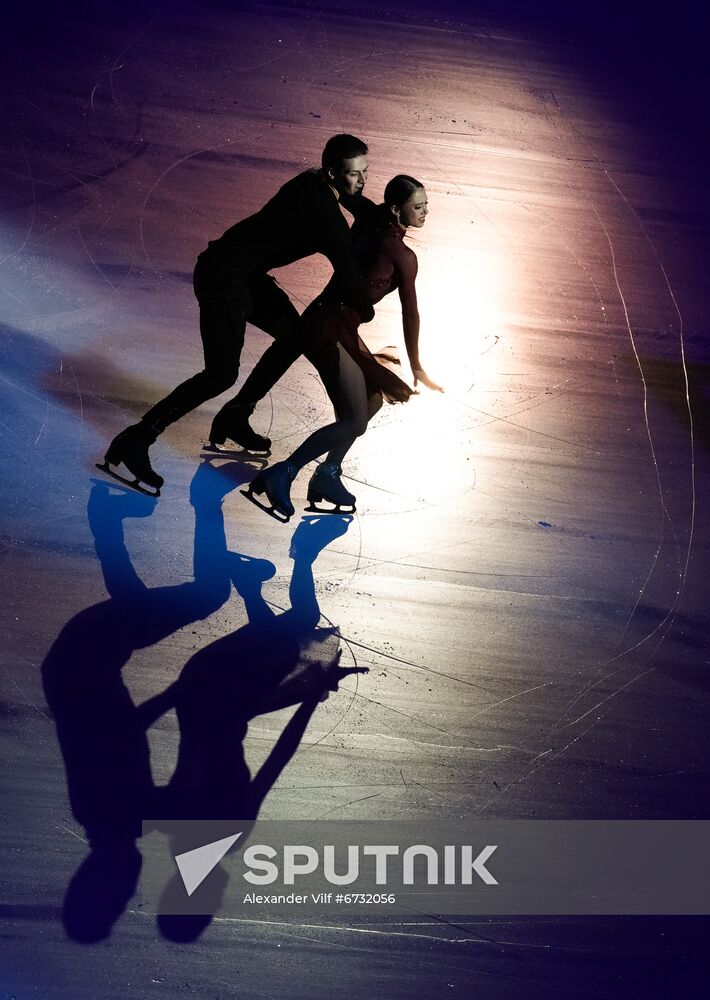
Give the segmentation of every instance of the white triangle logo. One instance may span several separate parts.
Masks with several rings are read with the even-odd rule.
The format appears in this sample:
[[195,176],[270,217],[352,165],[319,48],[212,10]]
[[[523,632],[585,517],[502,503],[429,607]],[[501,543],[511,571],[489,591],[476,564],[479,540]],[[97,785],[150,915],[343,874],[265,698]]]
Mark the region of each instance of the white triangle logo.
[[189,897],[194,892],[210,873],[242,834],[241,832],[236,834],[202,846],[175,856],[175,860]]

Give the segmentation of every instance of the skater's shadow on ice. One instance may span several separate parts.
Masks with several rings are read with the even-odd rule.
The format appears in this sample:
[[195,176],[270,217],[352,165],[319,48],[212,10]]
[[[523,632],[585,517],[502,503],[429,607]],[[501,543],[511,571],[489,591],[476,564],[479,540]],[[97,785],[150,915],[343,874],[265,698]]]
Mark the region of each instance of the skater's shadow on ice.
[[[323,517],[301,522],[291,543],[293,570],[290,583],[290,609],[276,613],[261,595],[262,584],[274,571],[270,563],[236,554],[231,557],[230,576],[246,607],[249,623],[200,650],[189,660],[176,683],[141,707],[147,724],[174,706],[181,734],[177,765],[168,785],[155,791],[153,817],[188,820],[225,817],[224,834],[215,833],[215,823],[210,824],[210,838],[232,835],[235,817],[241,819],[242,847],[251,826],[242,821],[256,819],[263,800],[296,751],[314,711],[345,676],[362,668],[340,668],[340,638],[333,629],[318,629],[320,613],[316,598],[312,567],[317,555],[331,540],[346,531],[351,517]],[[219,865],[188,901],[180,876],[176,873],[163,891],[158,922],[162,934],[175,941],[194,940],[210,922],[215,886],[223,894],[229,876]],[[293,705],[299,705],[263,764],[252,778],[244,757],[243,742],[250,718]],[[191,832],[170,837],[170,854],[174,856],[202,845],[203,839]],[[191,915],[168,915],[177,908],[190,907]]]
[[[272,563],[227,552],[221,504],[225,495],[252,478],[253,467],[235,461],[218,469],[206,462],[199,466],[190,490],[195,512],[194,581],[173,586],[147,588],[137,576],[124,542],[123,519],[152,515],[156,501],[135,493],[120,493],[99,482],[92,488],[87,511],[109,598],[80,612],[64,626],[41,667],[46,697],[54,717],[65,764],[71,810],[86,831],[90,851],[71,880],[62,908],[65,927],[70,937],[86,943],[105,939],[135,892],[142,862],[136,845],[143,818],[255,817],[261,802],[294,751],[323,692],[338,685],[338,641],[331,631],[317,629],[319,614],[310,566],[318,553],[345,524],[304,524],[297,530],[290,612],[275,615],[261,596],[261,584],[275,572]],[[190,623],[210,616],[228,600],[233,582],[244,599],[249,623],[198,652],[186,665],[176,683],[137,707],[122,679],[122,670],[135,650],[151,646]],[[249,717],[297,702],[301,705],[258,774],[251,780],[241,746]],[[177,713],[181,735],[176,769],[167,787],[154,786],[146,729],[172,707]],[[176,939],[196,938],[209,920],[164,919],[160,930]]]

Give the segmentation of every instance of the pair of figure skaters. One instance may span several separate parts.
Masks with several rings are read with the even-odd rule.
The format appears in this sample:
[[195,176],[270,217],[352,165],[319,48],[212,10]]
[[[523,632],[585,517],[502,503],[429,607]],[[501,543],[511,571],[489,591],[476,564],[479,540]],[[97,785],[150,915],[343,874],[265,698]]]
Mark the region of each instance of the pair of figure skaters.
[[[204,369],[184,382],[113,439],[99,468],[157,497],[164,480],[150,465],[149,448],[166,427],[203,403],[235,385],[247,320],[275,338],[237,394],[216,413],[209,435],[210,446],[218,448],[230,440],[245,450],[268,453],[271,441],[253,431],[248,420],[255,407],[302,353],[318,370],[335,411],[336,421],[315,431],[286,459],[260,471],[246,492],[250,498],[265,495],[271,506],[263,508],[286,521],[294,512],[289,490],[297,473],[306,464],[325,455],[308,484],[309,503],[331,502],[339,511],[356,503],[341,481],[341,464],[344,456],[386,398],[390,402],[405,402],[414,391],[370,352],[357,333],[360,324],[374,318],[373,305],[397,288],[401,302],[405,345],[416,385],[420,382],[434,390],[444,391],[427,376],[418,355],[419,323],[415,286],[418,259],[402,240],[408,227],[423,227],[428,212],[424,185],[408,175],[397,175],[386,185],[383,204],[377,205],[362,195],[368,172],[367,145],[353,135],[339,134],[328,140],[323,151],[321,170],[307,170],[286,183],[260,211],[233,226],[198,256],[193,285],[200,309],[200,330],[204,352]],[[326,255],[334,270],[326,289],[299,316],[290,300],[268,272],[315,253]],[[339,201],[356,220],[351,231],[340,210]],[[129,481],[113,470],[122,465],[135,478]]]

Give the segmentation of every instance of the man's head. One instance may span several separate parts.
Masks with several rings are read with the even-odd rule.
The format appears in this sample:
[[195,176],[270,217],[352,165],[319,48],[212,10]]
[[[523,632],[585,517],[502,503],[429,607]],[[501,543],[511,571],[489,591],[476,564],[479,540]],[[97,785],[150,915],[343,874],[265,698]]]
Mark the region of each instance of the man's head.
[[350,134],[337,134],[329,139],[324,148],[322,156],[322,168],[326,181],[340,194],[356,194],[362,191],[367,178],[368,163],[367,159],[368,147],[363,141]]

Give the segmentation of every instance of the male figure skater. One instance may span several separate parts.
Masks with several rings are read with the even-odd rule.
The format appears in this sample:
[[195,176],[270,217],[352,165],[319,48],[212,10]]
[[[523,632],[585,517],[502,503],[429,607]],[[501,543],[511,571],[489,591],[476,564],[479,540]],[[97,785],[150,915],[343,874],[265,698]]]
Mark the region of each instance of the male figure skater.
[[[329,259],[344,302],[354,307],[366,323],[375,313],[350,253],[350,231],[337,202],[354,212],[367,177],[367,144],[350,134],[339,134],[330,138],[323,149],[321,170],[307,170],[286,183],[260,211],[229,228],[198,257],[193,280],[200,309],[200,328],[205,360],[204,369],[181,384],[146,413],[137,424],[131,425],[113,439],[99,468],[142,491],[159,495],[164,479],[151,467],[148,449],[166,427],[203,403],[230,388],[237,379],[247,320],[276,338],[264,362],[236,398],[229,401],[215,416],[209,438],[212,445],[222,445],[228,438],[247,450],[268,451],[271,442],[253,431],[247,421],[257,401],[263,397],[302,353],[298,332],[298,312],[268,272],[318,252]],[[122,464],[134,478],[132,482],[110,468]]]

